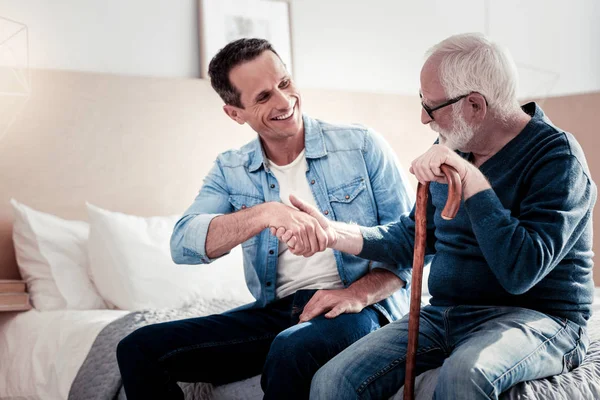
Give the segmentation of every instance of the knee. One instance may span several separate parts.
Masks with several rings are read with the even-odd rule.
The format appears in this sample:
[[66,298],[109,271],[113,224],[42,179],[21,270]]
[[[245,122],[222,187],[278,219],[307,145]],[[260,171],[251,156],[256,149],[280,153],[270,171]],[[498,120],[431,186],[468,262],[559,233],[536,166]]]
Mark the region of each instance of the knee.
[[310,399],[320,400],[347,399],[356,398],[356,391],[347,379],[347,369],[342,364],[338,363],[334,359],[318,370],[311,382]]
[[120,340],[117,346],[116,354],[118,363],[121,366],[129,360],[135,359],[135,353],[139,352],[139,348],[137,344],[138,340],[138,335],[136,335],[136,330]]
[[314,352],[318,350],[318,344],[308,340],[302,334],[297,331],[288,332],[284,331],[277,336],[272,343],[266,361],[266,366],[272,366],[275,371],[279,370],[299,367],[314,359]]
[[152,332],[152,326],[145,326],[136,330],[120,340],[117,346],[116,354],[118,363],[121,365],[128,360],[139,360],[141,356],[146,355],[142,348],[148,348],[148,338]]
[[465,359],[448,362],[451,359],[447,359],[441,370],[435,392],[435,398],[445,399],[448,398],[488,398],[490,393],[494,392],[494,386],[489,374],[473,360],[465,360]]

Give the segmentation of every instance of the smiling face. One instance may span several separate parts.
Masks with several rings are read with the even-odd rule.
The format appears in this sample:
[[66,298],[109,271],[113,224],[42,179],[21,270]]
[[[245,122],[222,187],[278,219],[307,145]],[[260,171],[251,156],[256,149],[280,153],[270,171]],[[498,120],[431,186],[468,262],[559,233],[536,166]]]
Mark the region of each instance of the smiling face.
[[256,58],[243,63],[233,68],[229,75],[230,82],[239,92],[243,108],[225,104],[224,110],[232,119],[241,124],[248,123],[259,135],[261,139],[269,143],[276,143],[296,138],[303,133],[303,124],[301,108],[301,97],[284,65],[277,55],[270,51],[265,51]]

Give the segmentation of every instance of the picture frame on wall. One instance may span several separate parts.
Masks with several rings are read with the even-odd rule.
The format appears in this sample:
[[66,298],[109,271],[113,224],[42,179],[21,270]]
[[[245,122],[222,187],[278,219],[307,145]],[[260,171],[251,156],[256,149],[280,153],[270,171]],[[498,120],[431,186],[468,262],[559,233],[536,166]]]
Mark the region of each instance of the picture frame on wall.
[[199,19],[198,24],[200,51],[200,78],[208,79],[208,66],[213,56],[229,42],[246,37],[250,37],[267,39],[273,46],[287,67],[289,72],[292,73],[292,49],[290,7],[288,1],[262,0],[198,0]]

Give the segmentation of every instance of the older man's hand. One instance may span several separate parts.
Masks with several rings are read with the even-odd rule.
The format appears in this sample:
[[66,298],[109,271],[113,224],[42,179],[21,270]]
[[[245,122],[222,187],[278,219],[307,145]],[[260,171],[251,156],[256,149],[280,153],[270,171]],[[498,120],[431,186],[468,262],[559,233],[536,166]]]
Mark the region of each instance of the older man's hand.
[[285,233],[294,238],[290,247],[294,254],[301,255],[307,257],[311,256],[315,253],[326,249],[329,243],[328,236],[321,224],[320,221],[302,210],[298,210],[280,203],[272,203],[274,207],[269,209],[268,222],[271,232],[275,235],[278,231],[281,232],[281,237]]
[[[293,227],[283,224],[279,226],[271,226],[271,233],[287,245],[290,251],[294,254],[308,257],[319,251],[323,251],[328,247],[334,247],[337,237],[336,233],[331,225],[330,221],[315,208],[293,195],[290,195],[290,202],[301,212],[315,220],[318,224],[320,229],[316,228],[312,229],[305,229],[304,231],[297,226]],[[318,241],[318,247],[313,246],[314,241]]]
[[485,177],[478,168],[468,161],[461,157],[455,152],[449,148],[443,145],[435,144],[426,152],[422,155],[416,158],[411,164],[409,171],[414,174],[418,181],[423,184],[432,181],[447,184],[445,176],[441,169],[441,165],[445,164],[455,169],[460,176],[463,189],[463,198],[464,200],[481,191],[491,187]]

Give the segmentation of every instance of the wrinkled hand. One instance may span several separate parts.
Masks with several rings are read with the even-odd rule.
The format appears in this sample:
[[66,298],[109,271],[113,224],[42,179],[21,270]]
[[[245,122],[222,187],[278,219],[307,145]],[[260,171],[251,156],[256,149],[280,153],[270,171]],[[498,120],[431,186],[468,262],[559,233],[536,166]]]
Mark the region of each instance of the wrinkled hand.
[[326,249],[328,244],[328,236],[318,220],[304,211],[300,211],[280,203],[274,203],[275,207],[270,210],[269,219],[269,227],[274,235],[279,231],[283,234],[289,231],[289,236],[295,238],[290,249],[295,254],[307,257],[311,256],[315,253]]
[[409,171],[414,174],[417,180],[422,184],[432,181],[447,184],[447,181],[444,174],[440,168],[443,163],[455,169],[458,173],[464,186],[473,170],[478,170],[469,162],[461,157],[449,148],[443,145],[435,144],[426,152],[414,160],[411,164]]
[[344,313],[360,313],[366,305],[358,296],[350,286],[350,288],[331,290],[318,290],[306,305],[302,313],[299,318],[299,323],[308,321],[324,313],[325,318],[334,318]]
[[[328,247],[332,247],[338,238],[328,219],[312,206],[290,194],[290,202],[303,213],[307,216],[317,221],[320,229],[314,228],[314,234],[317,238],[311,238],[311,234],[308,229],[303,233],[299,226],[291,227],[284,224],[271,227],[271,233],[288,246],[288,248],[293,254],[308,257],[319,251],[323,251]],[[313,246],[314,241],[318,243],[317,247]],[[307,238],[303,235],[306,233]],[[321,233],[323,237],[319,236]]]

